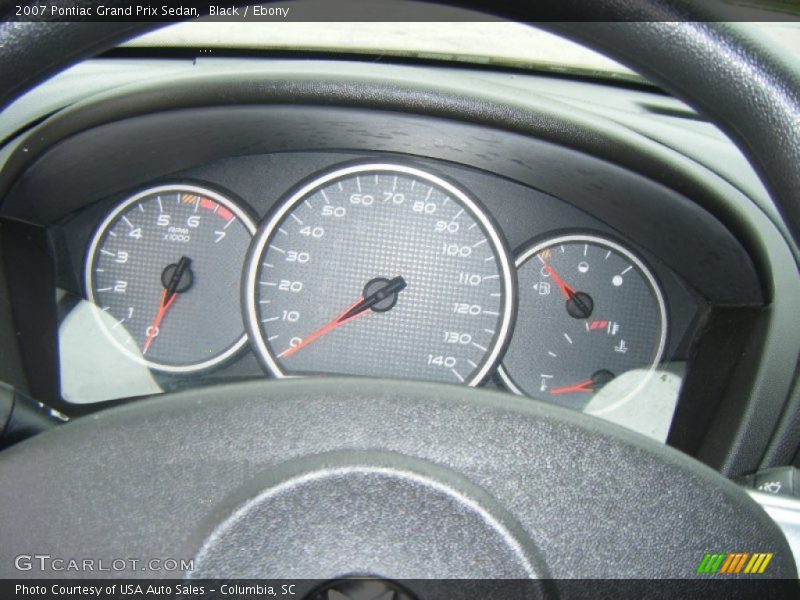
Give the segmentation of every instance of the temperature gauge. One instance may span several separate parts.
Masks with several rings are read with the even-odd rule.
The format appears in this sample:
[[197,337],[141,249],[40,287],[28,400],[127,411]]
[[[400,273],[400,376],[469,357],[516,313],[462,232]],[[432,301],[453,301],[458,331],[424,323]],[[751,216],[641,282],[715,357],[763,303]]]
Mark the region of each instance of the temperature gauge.
[[[615,242],[593,235],[576,234],[551,238],[522,251],[516,259],[519,290],[518,325],[498,373],[506,386],[514,392],[587,412],[600,412],[627,399],[642,387],[662,357],[666,343],[667,319],[663,295],[652,273],[639,257]],[[612,386],[619,394],[604,394],[603,403],[594,401],[599,392]]]

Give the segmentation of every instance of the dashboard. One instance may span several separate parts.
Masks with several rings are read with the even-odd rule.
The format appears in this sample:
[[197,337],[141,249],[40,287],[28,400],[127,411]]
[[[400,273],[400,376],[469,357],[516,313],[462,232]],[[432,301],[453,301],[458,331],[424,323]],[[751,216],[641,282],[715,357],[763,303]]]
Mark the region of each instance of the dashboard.
[[[224,381],[233,377],[366,376],[489,386],[594,413],[630,414],[637,395],[649,395],[649,426],[659,425],[652,397],[663,397],[661,436],[674,407],[700,302],[687,286],[656,257],[565,202],[531,188],[463,166],[386,153],[353,154],[304,152],[226,158],[87,206],[71,216],[53,233],[63,241],[59,334],[62,393],[72,403],[115,399],[138,377],[142,395],[156,388],[172,390],[198,379]],[[94,379],[93,393],[71,374],[121,370],[128,371],[123,389],[112,379]]]
[[[467,121],[448,113],[446,99],[459,109],[457,96],[433,96],[426,81],[398,90],[381,79],[389,71],[410,80],[421,68],[373,66],[375,80],[364,79],[363,67],[336,63],[334,68],[359,74],[344,84],[321,83],[330,65],[276,61],[271,70],[214,60],[183,78],[150,82],[131,66],[125,93],[91,94],[49,119],[11,155],[4,171],[3,240],[16,328],[24,333],[22,370],[36,368],[33,394],[69,417],[159,393],[248,380],[348,376],[419,380],[491,388],[589,413],[682,448],[697,450],[722,401],[715,393],[742,368],[739,360],[752,340],[770,293],[758,253],[738,223],[720,209],[720,197],[743,195],[730,184],[710,183],[708,169],[632,129],[647,126],[670,139],[723,145],[717,134],[676,101],[646,89],[611,89],[595,109],[609,113],[589,126],[567,81],[499,75],[505,85],[538,87],[526,101],[541,104],[514,112],[511,100]],[[623,132],[610,116],[636,105],[635,117]],[[317,93],[321,84],[343,95],[336,106],[325,106]],[[454,87],[467,85],[463,71],[442,69]],[[286,76],[287,68],[301,71],[300,81]],[[539,118],[520,124],[520,113]],[[105,69],[102,60],[82,68]]]
[[[602,79],[600,74],[543,73],[425,58],[253,52],[195,56],[196,49],[118,48],[38,84],[0,115],[0,408],[4,415],[1,504],[8,509],[0,535],[11,572],[18,546],[54,547],[60,556],[185,556],[174,570],[153,568],[156,578],[319,577],[329,583],[354,572],[382,578],[504,576],[550,581],[536,590],[559,594],[561,577],[736,578],[736,568],[796,589],[796,486],[800,337],[797,226],[785,159],[799,156],[789,128],[793,74],[743,27],[707,22],[564,25],[556,29],[608,51],[674,89],[738,140],[752,164],[704,116],[641,79]],[[96,28],[80,23],[4,30],[17,66],[38,65],[21,83],[59,63],[36,51],[63,45],[67,59],[153,25]],[[718,554],[726,544],[756,553],[746,568],[738,553]],[[24,577],[46,577],[55,569],[42,564]],[[127,563],[117,575],[147,576]]]

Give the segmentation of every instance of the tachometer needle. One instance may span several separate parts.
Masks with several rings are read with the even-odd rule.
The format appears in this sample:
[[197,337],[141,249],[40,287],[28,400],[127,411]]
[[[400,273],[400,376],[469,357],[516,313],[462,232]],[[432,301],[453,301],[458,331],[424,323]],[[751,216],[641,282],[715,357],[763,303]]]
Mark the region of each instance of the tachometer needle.
[[183,256],[176,265],[174,271],[167,284],[162,294],[158,310],[154,319],[147,331],[147,337],[143,348],[142,355],[146,354],[153,341],[158,334],[160,325],[168,310],[174,302],[177,297],[178,288],[182,278],[189,268],[192,260],[187,257]]
[[[278,356],[282,358],[286,358],[328,333],[341,326],[354,320],[360,316],[367,313],[368,309],[375,308],[378,304],[395,298],[398,293],[408,286],[401,275],[390,280],[380,279],[372,280],[364,289],[369,291],[357,301],[348,307],[332,320],[305,338],[296,345],[287,349]],[[388,307],[394,306],[393,300]]]

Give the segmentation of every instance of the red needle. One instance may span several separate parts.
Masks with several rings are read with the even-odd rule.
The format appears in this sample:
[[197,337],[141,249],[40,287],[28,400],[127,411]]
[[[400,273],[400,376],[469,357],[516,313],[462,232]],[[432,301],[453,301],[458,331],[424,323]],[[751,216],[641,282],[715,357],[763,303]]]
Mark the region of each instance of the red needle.
[[152,324],[148,329],[148,334],[144,345],[142,355],[146,354],[153,340],[157,335],[160,324],[169,308],[173,303],[177,297],[177,293],[173,293],[169,299],[167,300],[168,289],[164,289],[162,295],[158,311]]
[[328,323],[308,336],[303,338],[301,342],[294,346],[289,348],[279,355],[280,358],[286,358],[321,337],[340,326],[350,322],[362,315],[366,314],[371,311],[365,311],[359,312],[348,318],[342,318],[357,306],[362,303],[363,298],[358,298],[360,299],[348,307]]
[[572,299],[576,293],[572,287],[565,283],[563,279],[559,276],[550,264],[545,263],[544,268],[553,279],[559,287],[564,295],[568,300]]
[[380,277],[373,280],[365,287],[364,295],[328,323],[304,339],[295,346],[289,348],[278,356],[282,358],[288,357],[315,340],[342,325],[350,322],[359,316],[372,311],[368,309],[378,310],[376,306],[385,301],[390,300],[391,304],[383,310],[388,310],[393,306],[396,299],[396,294],[406,288],[406,283],[401,275],[389,280]]
[[165,288],[160,301],[158,311],[153,322],[147,331],[147,337],[144,345],[142,355],[146,354],[153,340],[158,334],[160,324],[169,308],[173,303],[178,293],[187,291],[191,285],[192,277],[192,273],[190,267],[192,260],[186,256],[182,256],[176,264],[168,266],[162,274],[162,282],[171,268],[172,270],[169,280],[164,284]]
[[579,392],[592,393],[593,391],[591,388],[594,382],[590,379],[588,379],[579,383],[575,385],[552,388],[550,390],[551,395],[557,395],[566,393]]

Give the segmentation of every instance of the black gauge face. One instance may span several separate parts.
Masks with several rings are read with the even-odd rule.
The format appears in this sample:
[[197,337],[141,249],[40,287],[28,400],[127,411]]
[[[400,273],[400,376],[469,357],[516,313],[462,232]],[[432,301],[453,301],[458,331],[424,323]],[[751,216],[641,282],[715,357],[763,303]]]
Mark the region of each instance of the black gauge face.
[[103,329],[125,354],[153,369],[174,372],[188,372],[211,367],[231,356],[246,343],[239,301],[242,266],[256,226],[238,206],[223,196],[196,186],[178,185],[150,188],[124,201],[102,222],[92,241],[86,262],[85,283],[88,297],[104,314],[98,314]]
[[[513,391],[564,406],[599,413],[623,401],[641,388],[661,358],[665,347],[667,321],[663,296],[651,272],[633,253],[616,243],[596,236],[584,235],[568,235],[547,240],[521,252],[516,260],[519,292],[518,327],[509,345],[499,372],[506,385]],[[616,389],[617,393],[601,397],[604,390]]]
[[499,234],[477,203],[451,183],[419,169],[394,164],[369,164],[341,168],[324,175],[295,192],[261,228],[251,251],[245,288],[248,326],[256,349],[266,367],[278,377],[312,374],[341,374],[477,384],[494,365],[507,338],[514,313],[511,264]]

